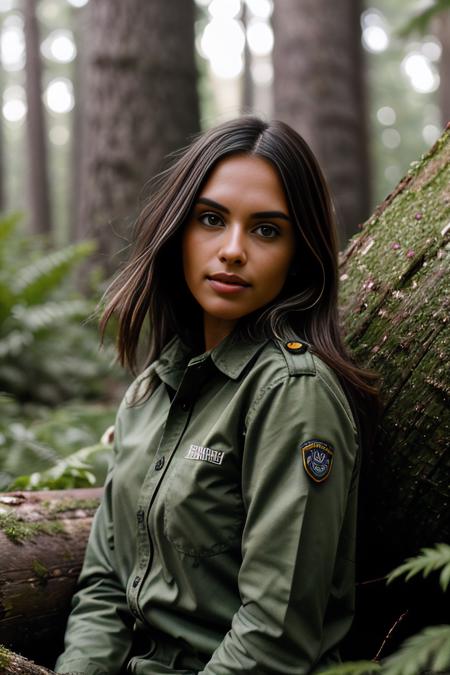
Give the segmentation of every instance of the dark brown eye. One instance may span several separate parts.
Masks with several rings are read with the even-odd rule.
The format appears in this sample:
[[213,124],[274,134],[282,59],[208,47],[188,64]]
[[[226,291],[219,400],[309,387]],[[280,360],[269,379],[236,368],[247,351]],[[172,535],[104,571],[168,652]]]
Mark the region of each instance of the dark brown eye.
[[201,216],[199,220],[205,225],[213,227],[215,227],[222,224],[222,222],[221,218],[217,215],[213,213],[206,213]]
[[257,227],[255,231],[259,234],[264,238],[272,238],[276,237],[279,233],[277,229],[273,226],[268,224],[262,224]]

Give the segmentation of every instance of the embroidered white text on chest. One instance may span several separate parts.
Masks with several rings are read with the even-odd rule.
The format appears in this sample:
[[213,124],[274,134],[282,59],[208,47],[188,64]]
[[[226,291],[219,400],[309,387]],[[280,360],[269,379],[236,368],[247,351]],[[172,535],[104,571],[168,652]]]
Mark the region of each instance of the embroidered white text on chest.
[[224,452],[211,449],[211,448],[195,445],[192,444],[185,455],[185,459],[190,459],[209,462],[214,464],[221,465],[224,457]]

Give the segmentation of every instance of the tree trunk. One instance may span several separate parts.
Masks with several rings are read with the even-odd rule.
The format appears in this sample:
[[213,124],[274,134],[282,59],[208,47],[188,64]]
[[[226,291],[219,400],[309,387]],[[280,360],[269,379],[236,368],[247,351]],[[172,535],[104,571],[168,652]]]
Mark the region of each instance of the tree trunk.
[[87,67],[86,55],[88,51],[89,18],[88,13],[88,7],[70,7],[70,22],[73,28],[77,50],[77,54],[73,70],[73,80],[75,104],[73,112],[72,131],[71,158],[71,187],[69,201],[70,212],[69,229],[69,241],[74,242],[83,238],[84,233],[77,230],[80,224],[80,198],[82,185],[81,168],[82,149],[84,145],[82,137],[83,131],[83,94],[85,90],[85,79]]
[[402,637],[427,625],[448,622],[448,601],[440,590],[437,579],[385,587],[384,575],[407,557],[419,553],[419,548],[450,540],[450,408],[449,326],[450,182],[450,133],[448,129],[425,158],[415,163],[396,189],[377,210],[343,255],[341,270],[341,306],[349,345],[359,362],[379,372],[382,378],[384,411],[377,440],[363,471],[360,510],[358,611],[348,646],[352,658],[373,657],[390,627],[407,611],[408,619],[402,622]]
[[338,218],[340,240],[343,247],[357,228],[369,215],[369,170],[363,58],[360,26],[361,0],[344,0],[338,3],[332,0],[275,0],[273,22],[275,39],[274,48],[274,94],[275,116],[290,124],[309,142],[319,159],[332,191]]
[[36,0],[24,0],[25,37],[26,43],[26,88],[27,110],[28,152],[29,216],[32,233],[49,235],[51,231],[50,201],[47,172],[48,171],[46,133],[41,91],[41,66],[39,32],[36,14]]
[[249,12],[247,5],[244,2],[242,9],[242,23],[246,38],[245,37],[244,56],[244,70],[242,76],[241,109],[241,114],[252,114],[254,107],[254,85],[251,67],[252,67],[252,54],[248,42],[247,35]]
[[[34,658],[38,656],[41,662],[49,656],[46,652],[45,645],[58,645],[58,639],[62,635],[76,581],[80,572],[93,514],[98,504],[101,490],[97,489],[35,492],[20,492],[0,495],[0,547],[1,553],[0,586],[0,642],[11,648],[21,651]],[[44,653],[39,649],[44,645]]]
[[448,356],[449,336],[448,309],[449,305],[450,171],[450,134],[447,130],[427,156],[413,167],[396,189],[376,211],[359,237],[355,238],[344,254],[341,272],[341,304],[349,345],[358,360],[381,374],[383,380],[384,412],[380,434],[373,452],[370,481],[376,491],[381,487],[371,525],[380,536],[393,558],[414,554],[418,547],[450,539],[449,481],[450,455],[449,431],[450,415],[448,405],[450,373]]
[[84,112],[83,146],[80,188],[80,221],[78,231],[84,236],[94,237],[98,241],[99,251],[97,258],[108,273],[113,272],[120,262],[117,256],[110,257],[125,247],[130,238],[130,226],[137,213],[144,182],[162,169],[165,155],[186,144],[190,135],[199,129],[199,120],[194,53],[194,0],[126,0],[92,0],[87,7],[90,33],[87,42],[89,46],[85,79]]

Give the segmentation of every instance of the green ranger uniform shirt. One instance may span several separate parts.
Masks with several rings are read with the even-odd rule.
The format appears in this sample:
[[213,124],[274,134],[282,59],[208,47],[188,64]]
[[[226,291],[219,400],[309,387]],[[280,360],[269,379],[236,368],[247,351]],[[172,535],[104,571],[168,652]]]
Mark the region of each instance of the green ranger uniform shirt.
[[[211,351],[194,358],[177,337],[170,341],[157,361],[134,382],[119,408],[116,425],[114,462],[107,479],[103,499],[95,516],[66,634],[65,650],[55,666],[58,673],[163,675],[177,673],[209,675],[303,675],[339,660],[337,646],[351,625],[354,595],[354,549],[359,454],[356,427],[349,405],[335,374],[316,356],[296,342],[286,344],[270,340],[247,344],[232,334]],[[156,388],[147,400],[131,406],[132,397],[144,387],[150,372],[157,377]]]

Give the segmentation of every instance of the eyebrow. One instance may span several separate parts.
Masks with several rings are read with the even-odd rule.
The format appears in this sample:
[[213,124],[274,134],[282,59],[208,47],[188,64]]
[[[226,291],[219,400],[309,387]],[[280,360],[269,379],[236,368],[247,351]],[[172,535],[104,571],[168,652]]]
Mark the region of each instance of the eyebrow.
[[[277,218],[285,220],[290,222],[291,220],[289,216],[283,212],[279,211],[262,211],[260,212],[256,212],[250,215],[253,218]],[[206,205],[228,214],[230,213],[228,208],[215,201],[205,197],[199,197],[196,203]]]

